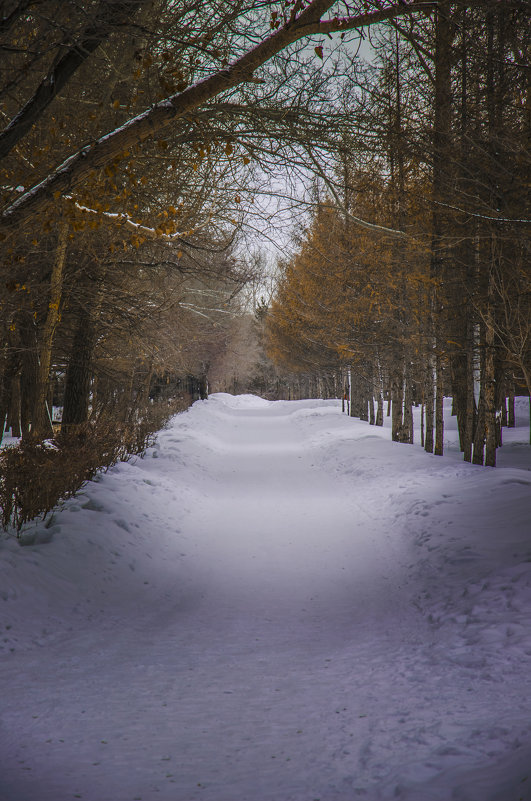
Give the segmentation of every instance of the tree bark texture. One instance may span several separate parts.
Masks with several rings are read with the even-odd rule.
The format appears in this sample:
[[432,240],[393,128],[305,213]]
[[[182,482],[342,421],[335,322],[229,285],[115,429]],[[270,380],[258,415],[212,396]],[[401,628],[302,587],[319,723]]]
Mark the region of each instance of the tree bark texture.
[[489,288],[487,302],[487,311],[485,325],[485,362],[484,366],[485,430],[485,465],[494,467],[496,463],[497,433],[496,418],[496,387],[494,341],[494,315],[492,291],[492,273],[489,279]]
[[[432,240],[431,273],[435,283],[434,300],[438,322],[437,334],[434,339],[438,352],[436,363],[435,434],[434,453],[441,456],[443,452],[443,389],[441,353],[446,349],[445,334],[439,330],[444,317],[444,298],[442,290],[448,259],[448,239],[449,233],[444,204],[449,200],[451,180],[451,162],[452,91],[451,80],[453,22],[451,18],[451,3],[447,0],[443,0],[438,6],[436,13],[435,46],[435,85],[434,108],[432,193],[433,200],[432,219]],[[435,333],[434,319],[431,330]]]
[[9,348],[5,359],[0,392],[0,444],[1,444],[5,431],[9,426],[9,419],[11,414],[12,408],[13,385],[20,366],[19,358],[13,348]]
[[444,375],[443,370],[442,359],[439,355],[436,360],[436,386],[435,409],[435,436],[434,455],[443,455],[444,441]]
[[90,309],[82,308],[79,315],[66,374],[61,433],[69,433],[73,426],[85,423],[88,419],[90,389],[92,372],[91,368],[95,339],[95,328]]
[[402,442],[403,420],[403,401],[404,397],[403,386],[403,380],[402,375],[396,374],[393,378],[391,391],[392,397],[392,440],[398,442]]
[[426,452],[433,453],[434,443],[434,402],[435,398],[434,387],[434,358],[433,354],[429,354],[427,368],[426,366],[425,385],[425,435],[424,448]]
[[54,333],[60,316],[60,307],[68,238],[68,226],[67,222],[62,222],[59,227],[57,247],[51,276],[49,305],[41,339],[39,345],[35,399],[32,417],[32,424],[31,437],[38,439],[53,433],[50,422],[47,417],[46,400],[51,362]]

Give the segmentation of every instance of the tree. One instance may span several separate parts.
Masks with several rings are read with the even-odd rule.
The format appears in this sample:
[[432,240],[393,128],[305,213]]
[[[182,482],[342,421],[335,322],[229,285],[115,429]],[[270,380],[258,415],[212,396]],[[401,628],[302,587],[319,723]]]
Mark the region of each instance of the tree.
[[[370,26],[400,15],[412,13],[423,4],[416,0],[408,4],[396,3],[382,9],[322,20],[322,15],[334,6],[334,0],[313,0],[305,5],[301,0],[296,0],[291,10],[282,14],[272,11],[269,23],[273,32],[262,41],[239,56],[230,64],[193,83],[183,90],[169,95],[116,129],[107,133],[69,156],[37,184],[4,209],[0,222],[0,229],[5,233],[37,214],[42,214],[61,194],[71,191],[90,176],[93,171],[108,167],[115,171],[131,149],[156,135],[161,135],[171,125],[175,125],[216,97],[242,84],[253,81],[255,72],[277,54],[300,39],[315,35],[322,35]],[[216,6],[208,11],[219,12]],[[219,19],[218,25],[226,21]]]
[[[380,236],[365,246],[357,235],[356,258],[375,291],[374,264],[380,268],[392,293],[380,295],[390,306],[378,318],[394,321],[383,333],[377,369],[386,371],[393,398],[393,435],[410,441],[408,413],[412,398],[426,403],[426,431],[422,441],[427,450],[443,453],[442,393],[453,395],[464,459],[494,465],[501,438],[501,424],[507,416],[505,396],[514,392],[515,381],[524,388],[529,376],[529,274],[524,257],[525,219],[522,214],[529,163],[525,148],[529,125],[522,94],[528,33],[524,31],[521,5],[514,3],[501,9],[487,2],[468,7],[457,3],[440,3],[435,14],[414,27],[409,18],[393,20],[394,33],[377,33],[379,61],[364,73],[357,71],[352,130],[350,153],[321,175],[346,221]],[[290,336],[304,343],[315,309],[301,316],[300,299],[280,285],[279,303],[294,307],[282,312],[292,327],[284,326],[284,351],[288,353]],[[352,259],[352,234],[343,234],[343,242],[331,223],[325,253],[352,278],[359,268]],[[352,165],[353,158],[379,176],[381,191],[379,203],[364,210]],[[363,352],[370,348],[372,315],[364,313],[353,319]],[[363,291],[358,290],[346,301],[350,312],[363,310]],[[301,265],[302,250],[284,273],[284,280],[295,287],[295,265]],[[323,335],[321,352],[325,359],[329,340]],[[309,232],[308,242],[315,241],[317,222]],[[352,359],[352,345],[345,336],[348,357]],[[348,315],[341,314],[341,324],[346,332]],[[313,254],[311,270],[315,270],[320,257]],[[342,307],[338,298],[332,305],[336,313]],[[407,97],[410,85],[415,85],[415,95]],[[378,218],[378,208],[390,216]],[[359,258],[366,246],[368,259]]]

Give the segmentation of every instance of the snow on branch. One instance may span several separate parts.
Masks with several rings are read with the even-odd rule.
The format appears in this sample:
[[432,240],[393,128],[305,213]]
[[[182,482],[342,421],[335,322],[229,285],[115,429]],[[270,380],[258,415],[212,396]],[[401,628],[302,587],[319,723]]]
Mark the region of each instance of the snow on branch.
[[463,214],[469,217],[483,219],[491,222],[529,224],[531,223],[531,219],[527,218],[508,218],[482,214],[478,212],[474,212],[464,209],[463,208],[439,201],[431,200],[436,205],[441,206]]
[[306,26],[306,35],[317,34],[328,34],[366,27],[411,13],[420,12],[426,13],[438,6],[438,2],[433,2],[429,0],[414,0],[408,3],[402,1],[390,6],[385,6],[376,11],[371,11],[351,17],[337,17],[327,20],[322,20],[312,25]]
[[135,222],[129,215],[124,212],[116,212],[100,211],[83,205],[74,200],[71,195],[65,195],[64,199],[72,202],[77,211],[95,216],[124,227],[136,234],[143,237],[155,239],[162,239],[165,241],[179,241],[183,234],[182,232],[176,232],[172,234],[168,234],[154,228]]
[[185,236],[189,236],[206,227],[211,221],[213,214],[212,210],[208,215],[206,221],[195,226],[193,230],[182,232],[166,233],[159,228],[150,227],[134,221],[126,212],[114,212],[102,211],[85,206],[79,203],[70,195],[65,195],[64,199],[72,202],[77,211],[87,214],[93,215],[99,218],[123,227],[137,235],[137,236],[170,242],[182,242]]

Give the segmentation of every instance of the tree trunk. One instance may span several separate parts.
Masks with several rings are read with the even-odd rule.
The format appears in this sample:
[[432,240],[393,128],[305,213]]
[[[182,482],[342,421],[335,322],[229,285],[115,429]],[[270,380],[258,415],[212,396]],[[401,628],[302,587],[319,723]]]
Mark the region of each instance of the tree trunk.
[[426,452],[433,453],[434,443],[434,376],[433,361],[434,357],[431,353],[428,358],[428,364],[426,369],[425,384],[425,420],[426,424],[425,431],[425,440],[424,447]]
[[[462,284],[457,281],[452,300],[459,310],[458,320],[451,338],[462,346],[455,354],[451,362],[452,372],[452,389],[456,394],[459,437],[464,460],[470,462],[472,458],[472,449],[476,410],[474,394],[474,325],[473,305],[470,300],[474,295],[477,282],[475,255],[468,221],[463,221],[459,230],[462,242],[456,249],[456,268],[460,272]],[[460,32],[460,130],[458,174],[456,182],[458,191],[466,191],[469,179],[470,143],[469,118],[469,72],[470,36],[468,28],[468,10],[464,7],[460,12],[459,28]]]
[[412,388],[410,372],[406,365],[404,383],[404,412],[403,416],[404,436],[403,442],[413,445],[414,439],[413,403],[412,392]]
[[392,441],[403,442],[403,402],[404,398],[403,387],[403,379],[402,375],[395,374],[392,380],[391,394],[392,398]]
[[69,361],[66,373],[61,433],[69,433],[73,427],[87,422],[88,418],[90,391],[92,373],[91,369],[95,338],[94,323],[89,309],[83,308],[80,312]]
[[55,259],[52,270],[48,310],[39,347],[35,399],[32,418],[31,438],[40,439],[53,432],[48,415],[46,400],[51,363],[53,340],[56,327],[59,320],[59,309],[61,301],[64,270],[66,259],[68,232],[68,226],[67,222],[61,222],[59,226],[58,237]]
[[516,424],[515,419],[515,398],[514,394],[510,394],[508,398],[508,428],[514,428]]
[[[443,295],[445,276],[448,259],[448,243],[449,229],[446,206],[450,197],[451,175],[452,86],[451,79],[453,25],[451,18],[451,5],[449,0],[443,0],[439,3],[436,13],[435,48],[435,85],[434,108],[432,194],[433,201],[432,216],[432,239],[431,274],[435,281],[434,304],[432,308],[432,333],[437,332],[433,339],[437,347],[437,356],[435,365],[436,385],[435,410],[435,434],[434,453],[440,456],[443,452],[443,392],[442,359],[441,354],[446,348],[444,327],[448,323],[443,316],[448,314]],[[433,435],[428,435],[428,427],[426,441],[431,443]]]
[[377,358],[377,378],[378,382],[376,388],[377,406],[377,410],[375,424],[378,426],[383,426],[384,410],[383,376],[379,356]]
[[496,390],[494,344],[494,316],[492,290],[492,270],[489,280],[489,288],[487,302],[487,310],[485,324],[485,344],[484,387],[485,439],[486,443],[485,454],[485,465],[494,467],[496,463],[497,433],[496,416]]
[[478,408],[477,423],[474,438],[472,463],[478,465],[483,465],[484,461],[485,431],[485,408],[484,393],[483,389],[480,393]]
[[435,413],[435,438],[434,455],[443,455],[444,431],[444,380],[442,362],[441,356],[437,356],[436,363],[436,373],[437,377],[436,382]]
[[378,396],[377,406],[376,423],[377,426],[383,426],[384,408],[384,404],[383,393]]
[[405,390],[404,415],[404,439],[403,441],[409,444],[413,444],[414,440],[414,430],[413,411],[411,397],[411,390],[407,383]]
[[475,348],[474,325],[473,319],[467,319],[466,342],[466,374],[465,415],[462,440],[463,444],[463,457],[465,461],[471,462],[472,458],[472,450],[476,420],[476,406],[474,390],[475,374]]
[[12,418],[12,411],[13,389],[16,376],[19,369],[19,360],[16,353],[13,348],[9,348],[5,361],[0,394],[0,445]]
[[13,377],[11,393],[11,402],[7,418],[6,429],[11,429],[11,436],[19,438],[22,436],[21,419],[21,398],[20,377],[20,373],[18,373]]
[[364,421],[369,422],[369,400],[368,383],[365,378],[360,376],[359,383],[358,382],[359,390],[359,418]]
[[27,319],[20,322],[19,328],[20,348],[20,388],[21,392],[20,411],[20,420],[22,439],[26,440],[29,435],[36,395],[38,360],[36,340],[36,327],[32,320],[30,323]]
[[485,429],[485,351],[484,342],[483,325],[480,325],[480,341],[483,346],[480,351],[479,376],[479,394],[477,415],[473,446],[473,456],[472,461],[474,464],[483,465],[484,461]]
[[199,383],[199,388],[200,400],[204,400],[208,399],[208,381],[206,373],[204,373],[200,376]]

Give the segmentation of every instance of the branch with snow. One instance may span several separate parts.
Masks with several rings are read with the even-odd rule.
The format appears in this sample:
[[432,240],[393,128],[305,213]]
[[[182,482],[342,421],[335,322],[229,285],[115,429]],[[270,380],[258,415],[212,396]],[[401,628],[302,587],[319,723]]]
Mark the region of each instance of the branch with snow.
[[77,211],[95,216],[106,221],[124,227],[139,236],[169,242],[178,242],[183,243],[184,236],[189,236],[206,227],[211,222],[213,215],[213,211],[209,212],[206,220],[202,223],[197,225],[191,230],[183,232],[176,232],[171,234],[163,232],[160,228],[153,228],[134,221],[126,212],[114,212],[102,211],[91,208],[81,204],[70,195],[65,195],[64,199],[72,202]]

